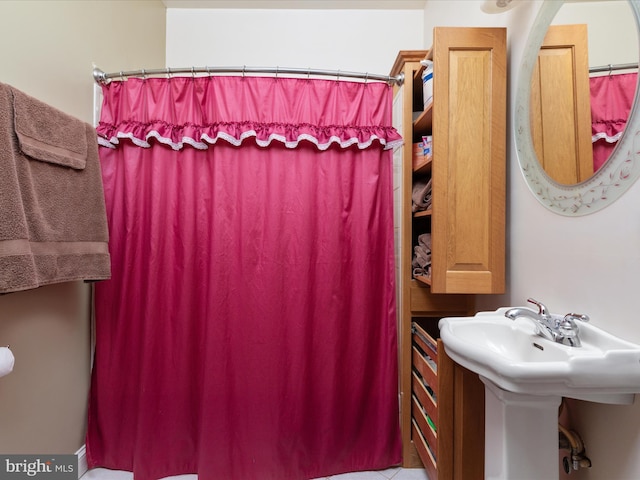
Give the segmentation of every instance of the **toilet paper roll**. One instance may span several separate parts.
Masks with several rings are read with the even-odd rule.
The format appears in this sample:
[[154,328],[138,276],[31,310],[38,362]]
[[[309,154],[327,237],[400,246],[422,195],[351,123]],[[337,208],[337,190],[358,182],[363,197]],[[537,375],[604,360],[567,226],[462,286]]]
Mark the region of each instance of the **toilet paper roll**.
[[15,360],[14,356],[11,350],[7,347],[0,347],[0,377],[4,376],[12,372],[14,366]]

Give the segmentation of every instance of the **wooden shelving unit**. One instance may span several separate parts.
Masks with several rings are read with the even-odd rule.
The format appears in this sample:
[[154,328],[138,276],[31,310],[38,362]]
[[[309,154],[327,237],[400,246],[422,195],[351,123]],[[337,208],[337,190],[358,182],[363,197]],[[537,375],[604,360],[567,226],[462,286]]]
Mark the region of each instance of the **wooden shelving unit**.
[[[399,239],[399,327],[401,426],[403,438],[403,464],[407,467],[425,466],[431,480],[478,480],[484,478],[484,387],[476,375],[451,361],[439,337],[438,322],[441,317],[474,315],[475,294],[504,293],[504,243],[506,112],[506,31],[502,28],[473,28],[437,27],[434,31],[434,47],[430,50],[400,51],[390,74],[403,73],[408,82],[394,91],[394,124],[405,138],[405,146],[393,156],[401,164],[398,182],[402,204],[398,217]],[[418,236],[424,233],[431,234],[431,276],[413,275],[412,259]],[[432,206],[424,211],[412,212],[412,190],[414,179],[431,177]],[[419,63],[424,57],[434,61],[433,102],[424,109],[421,76],[424,67]],[[432,157],[414,164],[412,144],[427,135],[433,136]]]

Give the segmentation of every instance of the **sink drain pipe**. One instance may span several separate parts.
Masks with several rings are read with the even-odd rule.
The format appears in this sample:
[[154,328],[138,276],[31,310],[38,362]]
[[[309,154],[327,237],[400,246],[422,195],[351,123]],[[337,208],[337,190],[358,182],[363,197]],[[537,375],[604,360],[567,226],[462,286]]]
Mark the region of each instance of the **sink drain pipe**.
[[[563,466],[565,473],[569,474],[573,470],[577,470],[580,468],[589,468],[592,466],[591,461],[586,455],[583,441],[578,433],[563,426],[562,424],[558,423],[559,435],[559,449],[570,451],[571,461],[566,457],[563,458]],[[563,397],[560,408],[560,415],[565,405],[565,400]]]

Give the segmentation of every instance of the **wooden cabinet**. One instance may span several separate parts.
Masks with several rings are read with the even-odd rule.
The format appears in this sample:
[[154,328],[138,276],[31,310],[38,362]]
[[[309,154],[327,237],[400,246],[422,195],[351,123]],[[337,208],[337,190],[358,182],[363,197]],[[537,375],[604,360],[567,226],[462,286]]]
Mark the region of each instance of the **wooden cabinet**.
[[[394,98],[394,125],[405,139],[404,146],[394,152],[397,275],[398,283],[401,424],[403,439],[403,464],[409,468],[424,464],[432,480],[468,480],[484,478],[484,388],[476,375],[451,361],[444,350],[436,323],[444,316],[474,315],[475,294],[504,294],[505,274],[506,30],[502,28],[435,27],[433,48],[429,51],[415,50],[400,52],[391,71],[391,75],[404,74],[404,84],[396,88]],[[431,207],[417,212],[412,211],[412,190],[415,182],[424,184],[431,180]],[[420,63],[425,57],[433,61],[433,99],[426,109],[423,102],[422,73],[425,67]],[[417,247],[423,247],[423,234],[430,234],[430,268],[414,268],[412,264]],[[413,158],[413,144],[420,142],[425,135],[432,138],[432,159]]]
[[503,293],[505,285],[505,227],[506,111],[506,30],[498,28],[460,28],[442,27],[434,30],[433,60],[434,66],[433,138],[433,199],[432,236],[433,256],[432,292],[437,293]]

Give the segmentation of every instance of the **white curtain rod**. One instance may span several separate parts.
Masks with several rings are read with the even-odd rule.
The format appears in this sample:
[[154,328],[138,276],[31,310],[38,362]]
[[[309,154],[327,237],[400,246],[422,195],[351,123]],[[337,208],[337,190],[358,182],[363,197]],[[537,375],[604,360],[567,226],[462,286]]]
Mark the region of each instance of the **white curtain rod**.
[[375,81],[382,81],[391,84],[401,85],[404,81],[404,73],[394,76],[375,74],[343,71],[337,70],[323,70],[306,68],[274,67],[249,67],[245,66],[237,67],[206,67],[170,68],[145,70],[125,71],[107,73],[96,67],[93,70],[93,76],[95,81],[100,84],[107,84],[113,79],[124,79],[130,77],[138,77],[145,78],[149,76],[165,76],[170,77],[175,74],[186,74],[190,75],[203,74],[211,75],[223,73],[232,73],[251,74],[260,73],[275,74],[276,78],[280,74],[327,76],[336,77],[338,80],[343,77],[350,78],[356,78]]

